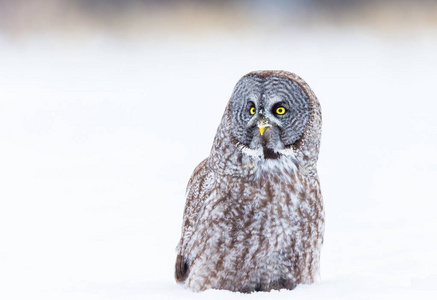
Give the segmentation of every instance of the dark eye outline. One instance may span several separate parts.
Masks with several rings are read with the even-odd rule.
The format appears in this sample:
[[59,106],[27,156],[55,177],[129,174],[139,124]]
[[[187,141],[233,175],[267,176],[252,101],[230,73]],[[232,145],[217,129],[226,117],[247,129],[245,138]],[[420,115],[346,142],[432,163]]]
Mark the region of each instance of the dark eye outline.
[[256,108],[254,104],[252,103],[250,103],[249,112],[250,115],[255,115],[256,113]]
[[272,112],[273,114],[281,116],[287,113],[288,110],[287,109],[282,103],[279,103],[275,105],[274,106],[272,110]]

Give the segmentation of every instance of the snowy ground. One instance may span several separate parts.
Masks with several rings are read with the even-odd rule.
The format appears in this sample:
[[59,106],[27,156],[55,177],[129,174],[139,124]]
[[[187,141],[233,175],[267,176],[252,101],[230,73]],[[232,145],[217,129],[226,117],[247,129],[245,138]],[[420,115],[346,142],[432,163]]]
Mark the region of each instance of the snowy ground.
[[[435,32],[384,34],[351,29],[347,31],[283,32],[272,34],[230,36],[223,34],[199,37],[165,36],[140,40],[95,36],[69,38],[48,36],[15,41],[0,35],[0,299],[286,299],[437,299],[437,192],[437,120],[436,116],[437,40]],[[282,69],[296,72],[310,84],[322,104],[324,121],[322,146],[319,167],[326,208],[326,233],[322,256],[322,277],[319,283],[289,291],[244,295],[221,291],[209,291],[195,295],[173,282],[173,267],[182,218],[185,186],[195,165],[208,155],[217,126],[235,83],[244,73],[261,69]]]

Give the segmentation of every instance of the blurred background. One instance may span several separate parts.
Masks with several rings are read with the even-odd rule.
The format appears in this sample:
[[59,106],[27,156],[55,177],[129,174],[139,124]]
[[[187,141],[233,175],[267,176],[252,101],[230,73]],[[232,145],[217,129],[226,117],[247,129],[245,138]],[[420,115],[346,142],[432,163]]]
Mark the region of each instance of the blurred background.
[[318,28],[328,26],[362,26],[369,29],[387,31],[426,30],[436,25],[436,2],[431,0],[408,1],[404,0],[363,1],[355,0],[294,0],[290,1],[280,0],[276,1],[258,0],[211,0],[207,1],[195,0],[78,0],[74,1],[60,0],[1,0],[1,30],[8,36],[48,33],[81,34],[99,33],[118,34],[124,37],[133,35],[138,38],[145,38],[157,33],[184,33],[192,35],[214,31],[219,31],[228,34],[237,34],[238,32],[256,29],[270,30],[275,28],[292,29],[296,26],[307,28]]
[[173,282],[173,264],[181,227],[186,183],[196,165],[208,155],[214,135],[233,87],[240,77],[253,70],[282,69],[296,73],[307,81],[321,102],[324,122],[319,168],[326,209],[326,231],[322,259],[321,281],[315,285],[298,287],[295,291],[271,293],[268,297],[306,299],[412,299],[434,299],[437,294],[436,222],[437,138],[436,97],[437,63],[437,1],[380,1],[315,0],[275,1],[225,0],[221,1],[177,0],[0,0],[0,295],[2,299],[146,299],[238,298],[242,296],[217,290],[194,295]]

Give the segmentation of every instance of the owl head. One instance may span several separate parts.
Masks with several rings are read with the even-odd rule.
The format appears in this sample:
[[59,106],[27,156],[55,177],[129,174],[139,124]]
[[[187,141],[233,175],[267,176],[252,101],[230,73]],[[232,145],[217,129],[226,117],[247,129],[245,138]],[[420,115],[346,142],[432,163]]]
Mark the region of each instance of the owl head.
[[234,176],[258,176],[262,170],[273,169],[280,172],[283,167],[292,169],[301,168],[310,176],[317,175],[317,163],[320,145],[322,118],[320,105],[314,93],[305,81],[294,73],[283,71],[255,71],[244,76],[237,82],[217,131],[208,161],[208,167],[219,173]]
[[262,156],[266,159],[277,159],[289,149],[298,149],[302,142],[311,118],[311,108],[310,97],[305,89],[289,75],[295,75],[290,73],[281,71],[259,71],[247,74],[239,80],[235,87],[229,103],[228,110],[230,133],[238,146],[250,154]]

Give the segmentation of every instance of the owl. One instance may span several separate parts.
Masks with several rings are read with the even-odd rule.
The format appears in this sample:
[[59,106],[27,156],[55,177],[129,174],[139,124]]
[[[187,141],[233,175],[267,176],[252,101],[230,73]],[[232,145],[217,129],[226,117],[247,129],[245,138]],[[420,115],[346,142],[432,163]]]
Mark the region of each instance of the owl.
[[284,71],[256,71],[246,75],[239,80],[228,103],[215,137],[210,155],[197,166],[188,182],[181,238],[177,248],[175,271],[176,280],[195,292],[210,289],[220,289],[246,293],[284,289],[294,289],[296,285],[313,283],[319,277],[320,251],[323,243],[324,223],[324,211],[317,167],[322,121],[320,104],[307,83],[295,74]]

